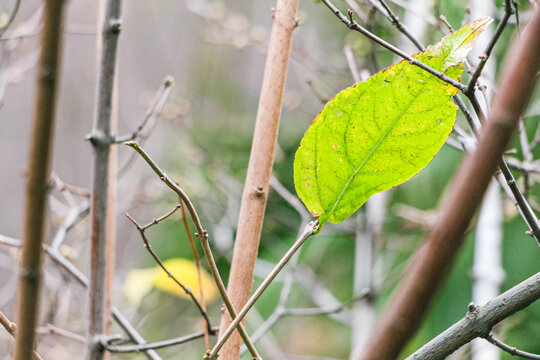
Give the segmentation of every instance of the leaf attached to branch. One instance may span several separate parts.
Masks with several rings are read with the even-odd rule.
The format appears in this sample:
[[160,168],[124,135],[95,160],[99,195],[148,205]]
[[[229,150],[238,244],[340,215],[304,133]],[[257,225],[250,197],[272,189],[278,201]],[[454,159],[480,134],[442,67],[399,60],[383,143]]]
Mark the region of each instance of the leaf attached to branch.
[[[446,141],[455,123],[457,110],[451,99],[459,90],[405,60],[386,68],[364,82],[358,83],[340,92],[325,106],[304,135],[294,160],[294,178],[296,191],[308,209],[319,221],[321,226],[327,221],[338,223],[349,217],[374,193],[384,191],[409,179],[426,167]],[[486,17],[475,21],[444,37],[441,42],[414,56],[422,62],[456,80],[460,80],[463,70],[463,63],[477,38],[492,20]]]

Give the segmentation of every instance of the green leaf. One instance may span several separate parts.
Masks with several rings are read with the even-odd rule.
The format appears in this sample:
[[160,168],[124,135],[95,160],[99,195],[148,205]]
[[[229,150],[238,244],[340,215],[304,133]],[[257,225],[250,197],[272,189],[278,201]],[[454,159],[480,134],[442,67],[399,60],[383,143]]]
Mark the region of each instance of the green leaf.
[[[305,134],[295,156],[294,169],[295,188],[299,196],[312,214],[319,220],[321,227],[327,221],[334,223],[343,221],[357,210],[372,194],[386,190],[407,180],[423,169],[433,158],[447,139],[455,123],[457,110],[451,99],[459,90],[406,61],[402,61],[379,72],[364,82],[358,83],[338,93],[322,110]],[[441,42],[414,56],[422,62],[456,80],[460,80],[463,69],[463,63],[475,40],[493,19],[483,18],[466,25],[452,34],[445,36]]]

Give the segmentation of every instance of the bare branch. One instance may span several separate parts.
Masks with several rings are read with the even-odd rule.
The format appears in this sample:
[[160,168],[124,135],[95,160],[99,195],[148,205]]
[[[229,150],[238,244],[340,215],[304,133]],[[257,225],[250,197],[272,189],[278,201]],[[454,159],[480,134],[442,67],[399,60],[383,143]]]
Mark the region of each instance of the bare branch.
[[[208,238],[208,232],[203,228],[196,210],[188,196],[180,186],[167,175],[139,145],[136,141],[131,141],[124,144],[132,148],[140,155],[167,186],[177,194],[187,208],[197,231],[196,235],[201,243],[212,275],[215,281],[221,296],[229,313],[236,318],[236,312],[224,285],[209,245]],[[238,330],[243,340],[250,351],[251,355],[256,359],[260,358],[244,327],[240,323]]]
[[39,63],[37,68],[36,91],[29,158],[29,174],[26,188],[23,245],[17,293],[18,302],[16,315],[19,328],[16,340],[14,360],[26,360],[32,357],[35,339],[35,330],[38,320],[40,298],[42,255],[42,247],[44,235],[48,180],[53,145],[56,99],[56,90],[58,79],[60,59],[61,29],[63,18],[64,0],[47,0],[45,4]]
[[[501,79],[500,89],[494,99],[490,118],[486,125],[477,150],[473,155],[467,158],[456,177],[449,200],[443,208],[438,223],[431,231],[424,245],[413,258],[408,272],[393,301],[380,322],[379,327],[364,358],[372,360],[393,359],[398,355],[403,345],[416,329],[436,290],[463,240],[463,235],[495,170],[501,156],[534,88],[535,78],[529,75],[537,72],[540,67],[540,39],[537,35],[540,30],[540,8],[536,8],[534,17],[529,24],[529,29],[517,42],[512,63],[507,63]],[[532,223],[538,225],[535,218]]]
[[90,206],[89,202],[85,201],[80,205],[70,211],[61,225],[58,229],[51,243],[51,248],[57,249],[61,246],[66,237],[68,232],[83,219],[88,215],[90,210]]
[[83,336],[68,330],[60,328],[50,323],[46,325],[38,328],[37,331],[38,334],[52,334],[57,335],[73,340],[82,344],[86,344],[86,338]]
[[[16,333],[17,327],[15,323],[11,321],[0,311],[0,325],[2,325],[9,334],[14,338],[16,338]],[[33,359],[36,360],[43,360],[40,356],[36,351],[33,351]]]
[[[252,288],[254,272],[268,194],[269,184],[273,166],[283,99],[292,43],[292,36],[297,24],[295,19],[299,0],[277,0],[273,23],[269,41],[264,73],[261,89],[249,162],[243,190],[229,278],[228,287],[233,304],[238,307],[242,307],[248,300]],[[234,360],[238,358],[240,353],[241,343],[239,336],[233,336],[223,350],[221,355],[224,360]],[[225,338],[224,334],[234,315],[224,311],[221,318],[220,333],[221,339]],[[217,352],[212,355],[217,356]]]
[[512,8],[510,0],[505,0],[505,4],[504,7],[505,11],[504,15],[496,29],[494,34],[483,54],[480,58],[480,61],[475,70],[465,89],[462,91],[468,96],[472,95],[477,82],[481,75],[484,67],[490,55],[501,35],[503,31],[507,24],[510,17],[514,12]]
[[514,347],[508,345],[497,339],[491,334],[491,333],[483,337],[484,339],[506,352],[514,356],[518,356],[526,359],[539,360],[540,360],[540,355],[526,352],[518,349]]
[[408,360],[430,360],[443,359],[465,344],[478,337],[483,337],[487,339],[492,328],[498,323],[516,312],[525,308],[540,298],[540,272],[510,289],[482,306],[478,306],[473,303],[469,304],[469,310],[466,316],[439,335],[413,354],[406,359]]
[[135,131],[130,134],[118,137],[115,140],[116,143],[123,143],[127,141],[137,140],[141,136],[147,125],[163,107],[163,106],[171,91],[174,84],[174,78],[171,76],[166,76],[162,82],[160,87],[154,96],[143,120],[138,126]]
[[[205,331],[199,331],[192,334],[186,335],[179,337],[171,339],[155,342],[145,344],[133,345],[111,345],[106,341],[102,341],[102,346],[107,350],[114,353],[122,353],[139,352],[149,350],[154,350],[171,346],[183,344],[202,337],[205,335]],[[212,328],[212,334],[215,334],[220,329],[216,328]]]
[[235,329],[240,323],[251,308],[277,275],[280,272],[290,259],[306,240],[316,232],[319,224],[317,220],[315,220],[307,224],[302,234],[275,266],[269,275],[264,280],[249,299],[244,306],[226,329],[221,336],[219,342],[214,347],[211,352],[205,355],[204,359],[212,360],[216,360],[219,352],[221,348]]
[[412,57],[380,38],[361,26],[353,20],[352,21],[344,15],[328,0],[321,0],[336,16],[343,23],[350,29],[359,32],[373,41],[405,59],[411,64],[416,66],[422,69],[441,80],[446,82],[460,90],[465,90],[465,85],[430,67],[419,60]]
[[153,249],[146,236],[145,231],[147,228],[157,223],[161,220],[171,215],[179,207],[176,207],[173,211],[163,216],[159,219],[155,219],[146,227],[141,225],[132,217],[126,212],[126,217],[135,225],[139,232],[144,243],[145,247],[154,259],[166,274],[171,279],[190,297],[195,304],[204,319],[208,332],[213,334],[212,331],[213,331],[206,311],[194,295],[189,288],[184,285],[168,270]]

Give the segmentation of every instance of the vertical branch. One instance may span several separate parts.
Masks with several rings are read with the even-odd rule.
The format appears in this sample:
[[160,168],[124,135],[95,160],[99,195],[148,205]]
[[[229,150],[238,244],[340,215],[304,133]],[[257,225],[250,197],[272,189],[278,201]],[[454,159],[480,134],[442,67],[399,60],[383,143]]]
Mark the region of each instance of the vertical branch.
[[406,342],[418,327],[422,318],[434,295],[436,289],[447,271],[463,240],[464,233],[479,204],[514,129],[527,104],[536,83],[536,77],[530,75],[537,73],[540,68],[540,9],[537,7],[524,35],[518,40],[508,59],[501,78],[499,90],[494,99],[489,119],[481,136],[477,151],[466,159],[460,170],[452,187],[450,199],[441,211],[439,220],[430,233],[424,245],[413,258],[406,276],[380,322],[379,327],[363,358],[372,360],[395,359]]
[[[192,250],[194,257],[196,267],[199,286],[199,299],[201,304],[202,310],[206,312],[206,305],[203,287],[200,259],[191,233],[185,208],[185,204],[181,197],[179,197],[180,206],[181,208],[183,225],[189,240]],[[204,323],[205,321],[204,334],[205,345],[207,351],[210,350],[210,335],[208,329],[209,324],[208,324],[207,320],[203,318]]]
[[[480,212],[476,233],[473,266],[473,281],[472,298],[474,303],[482,305],[499,295],[501,284],[504,276],[501,261],[502,223],[503,208],[499,185],[493,180],[486,194]],[[478,339],[472,342],[471,360],[496,360],[500,358],[499,350],[482,340]]]
[[[474,248],[472,299],[474,303],[481,305],[496,297],[500,292],[500,286],[504,277],[504,271],[502,267],[502,250],[501,246],[503,226],[503,207],[499,185],[493,180],[486,193],[480,212],[476,232]],[[471,344],[471,360],[498,360],[500,356],[500,350],[481,339],[475,339]],[[496,10],[495,5],[491,0],[472,0],[470,4],[471,18],[475,19],[484,16],[493,16]],[[478,39],[476,45],[471,52],[471,56],[474,60],[479,59],[484,59],[483,49],[489,49],[489,39],[493,38],[493,28],[487,27],[484,35]],[[485,83],[491,83],[495,78],[495,70],[496,66],[495,59],[491,58],[484,66],[479,79],[483,79]],[[488,108],[491,97],[492,89],[490,88],[485,91],[486,96],[485,100],[486,106],[483,112],[488,113]],[[481,92],[477,87],[475,93],[480,99]]]
[[358,222],[356,231],[355,246],[354,281],[353,295],[357,296],[363,293],[368,289],[369,291],[366,301],[358,302],[353,304],[352,317],[352,348],[350,359],[354,359],[358,358],[365,348],[374,328],[376,317],[376,310],[374,299],[376,292],[373,288],[377,272],[374,261],[376,253],[376,241],[380,234],[385,216],[387,203],[391,194],[390,190],[386,192],[375,194],[366,202],[364,219],[363,223]]
[[[277,135],[290,52],[292,34],[296,24],[295,18],[298,0],[278,0],[275,12],[262,86],[251,152],[241,205],[228,289],[234,307],[238,309],[243,307],[249,297],[252,285],[254,268],[265,209],[275,150]],[[221,355],[222,360],[234,360],[239,357],[241,341],[240,337],[235,334],[225,346]],[[221,337],[231,322],[230,314],[223,312],[220,333]]]
[[36,96],[34,108],[25,205],[24,228],[22,256],[19,274],[17,313],[18,334],[16,339],[15,354],[14,360],[26,360],[32,358],[35,339],[35,328],[38,320],[41,280],[42,248],[44,228],[49,170],[52,151],[52,139],[53,135],[56,98],[56,89],[59,71],[59,62],[62,18],[64,5],[64,0],[49,0],[45,2],[40,54],[37,72]]
[[[91,249],[89,299],[90,308],[88,326],[88,340],[89,346],[88,359],[97,360],[103,359],[104,351],[97,338],[106,332],[106,322],[108,317],[106,304],[108,300],[106,295],[107,287],[106,273],[112,271],[107,269],[108,251],[108,242],[113,240],[109,237],[109,211],[108,206],[114,197],[109,198],[109,191],[111,146],[114,142],[113,130],[111,124],[116,63],[118,37],[121,29],[121,0],[106,0],[101,31],[101,37],[99,67],[99,77],[97,87],[97,98],[95,119],[92,133],[90,139],[94,149],[94,166],[91,217],[92,240]],[[115,213],[110,213],[112,217]]]

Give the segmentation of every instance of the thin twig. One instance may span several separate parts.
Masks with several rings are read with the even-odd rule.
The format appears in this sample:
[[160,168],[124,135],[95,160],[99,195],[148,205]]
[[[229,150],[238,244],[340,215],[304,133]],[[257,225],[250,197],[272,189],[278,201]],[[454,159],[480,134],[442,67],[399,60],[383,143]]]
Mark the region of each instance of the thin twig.
[[147,111],[143,120],[131,134],[126,135],[117,137],[115,140],[116,143],[123,143],[127,141],[137,140],[143,131],[146,127],[150,120],[154,118],[156,114],[160,111],[169,95],[174,85],[174,78],[171,76],[166,76],[151,102],[151,104]]
[[[506,64],[500,83],[500,88],[494,98],[490,118],[486,125],[477,150],[474,154],[466,159],[457,176],[447,203],[442,209],[440,220],[431,231],[425,244],[413,259],[406,276],[390,305],[379,323],[379,327],[370,346],[365,354],[365,359],[393,359],[398,355],[404,344],[418,326],[441,279],[446,273],[451,261],[462,243],[464,233],[469,224],[509,140],[513,130],[526,106],[535,84],[535,78],[530,75],[535,74],[540,67],[540,38],[536,36],[540,28],[540,8],[536,8],[534,17],[529,23],[529,29],[517,43],[511,62]],[[536,219],[532,219],[532,224],[537,226]]]
[[408,30],[399,20],[398,18],[392,11],[389,7],[384,0],[378,0],[386,12],[391,23],[393,25],[404,35],[418,48],[422,49],[425,47],[413,36]]
[[480,78],[483,69],[491,53],[499,39],[499,38],[507,24],[510,17],[514,12],[512,8],[510,0],[505,0],[505,4],[504,7],[505,13],[496,29],[494,34],[485,50],[483,55],[480,57],[480,61],[475,70],[465,89],[461,89],[468,97],[474,94],[474,89],[479,78]]
[[[183,224],[191,246],[195,261],[197,271],[197,275],[199,284],[199,293],[200,297],[201,305],[204,311],[206,311],[206,306],[202,278],[201,269],[200,258],[193,239],[190,229],[185,208],[185,207],[181,198],[179,198],[181,209]],[[210,338],[209,325],[206,322],[204,339],[205,339],[206,350],[210,350]]]
[[499,168],[505,179],[507,184],[512,192],[516,201],[517,205],[530,229],[530,233],[535,239],[540,246],[540,227],[537,218],[532,209],[523,195],[520,190],[515,179],[503,158],[501,158],[499,162]]
[[[145,230],[151,226],[158,223],[158,219],[154,220],[148,226],[143,226],[136,221],[133,217],[126,213],[126,217],[135,225],[139,232],[146,248],[154,259],[162,269],[168,276],[171,279],[189,296],[195,304],[205,321],[206,326],[209,333],[212,333],[212,329],[208,315],[190,289],[184,285],[168,270],[159,257],[154,251],[145,234]],[[178,208],[176,208],[171,212],[170,212],[160,219],[160,220],[171,215]]]
[[361,79],[360,74],[359,74],[354,57],[354,55],[350,46],[346,45],[344,48],[344,52],[350,72],[356,84],[357,83],[361,81]]
[[514,347],[508,345],[501,341],[497,339],[490,333],[483,337],[487,341],[513,356],[518,356],[527,359],[540,360],[540,355],[527,352],[518,349]]
[[[519,140],[524,162],[529,163],[533,161],[533,156],[528,139],[526,130],[523,118],[521,118],[519,122],[518,128]],[[530,181],[529,174],[525,172],[523,173],[524,187],[524,196],[527,200],[529,194],[530,186],[531,186]]]
[[370,289],[365,289],[362,293],[352,299],[337,306],[330,307],[326,308],[294,308],[284,309],[282,313],[283,316],[304,316],[327,315],[334,314],[342,311],[352,304],[370,297],[372,293]]
[[[174,84],[174,79],[170,76],[166,76],[154,97],[146,113],[146,115],[142,122],[133,133],[123,137],[126,138],[130,138],[130,140],[137,140],[142,145],[150,135],[156,123],[155,121],[151,122],[150,120],[156,119],[157,115],[161,112],[171,91]],[[133,164],[136,157],[136,153],[132,153],[122,166],[118,172],[118,177],[124,176]],[[121,142],[122,137],[118,137],[116,140],[117,143]],[[148,126],[148,121],[151,124]],[[146,132],[142,131],[146,129]]]
[[334,14],[336,17],[350,29],[359,32],[370,39],[405,59],[411,64],[416,66],[422,69],[443,81],[446,82],[460,90],[464,90],[467,86],[449,77],[443,73],[432,68],[419,60],[412,57],[365,29],[352,19],[352,12],[349,13],[349,19],[328,0],[321,0]]
[[[43,249],[50,259],[54,261],[58,266],[62,268],[80,284],[83,288],[88,288],[88,278],[71,262],[64,257],[58,250],[54,249],[43,243]],[[129,322],[117,308],[113,306],[111,310],[113,318],[117,323],[136,344],[145,344],[146,342],[144,338],[140,335],[133,325],[129,323]],[[21,248],[23,243],[20,240],[1,235],[0,236],[0,243],[10,246]],[[150,360],[162,360],[160,356],[153,350],[145,350],[144,353]]]
[[90,203],[86,201],[77,207],[70,210],[70,211],[61,225],[58,229],[51,243],[51,247],[57,249],[61,246],[66,237],[68,232],[83,219],[88,215],[90,210]]
[[[149,350],[154,350],[176,345],[184,344],[191,341],[198,339],[204,336],[205,331],[197,331],[195,333],[178,337],[177,338],[153,342],[145,344],[137,345],[111,345],[105,338],[101,343],[104,348],[109,351],[113,353],[122,353],[139,352]],[[214,335],[220,329],[215,328],[211,330]]]
[[[165,173],[135,141],[129,141],[124,144],[134,149],[147,163],[166,185],[178,195],[188,210],[196,229],[196,235],[201,243],[212,275],[215,281],[221,296],[231,317],[236,317],[236,312],[229,297],[212,254],[208,241],[208,232],[203,228],[196,210],[189,198],[182,188]],[[255,348],[241,323],[238,329],[240,334],[254,359],[260,359],[260,356]]]
[[455,32],[455,30],[452,26],[448,21],[445,16],[441,14],[439,17],[439,20],[447,27],[451,34]]
[[6,32],[13,22],[17,14],[20,7],[21,1],[22,0],[15,0],[12,10],[8,18],[6,23],[0,28],[0,38],[2,38],[2,35]]
[[[9,334],[14,338],[16,338],[16,333],[17,327],[15,323],[11,321],[0,311],[0,325],[2,325]],[[43,360],[40,356],[36,351],[33,351],[33,359],[36,360]]]
[[75,341],[82,344],[86,344],[86,338],[83,336],[68,330],[60,328],[50,323],[37,329],[37,333],[40,334],[52,334],[61,336]]
[[307,224],[302,234],[275,266],[269,275],[264,280],[261,284],[255,291],[238,314],[232,321],[226,330],[220,338],[219,342],[214,347],[211,352],[205,355],[204,359],[213,360],[217,359],[219,351],[234,330],[240,323],[251,308],[277,275],[283,268],[294,254],[310,236],[314,234],[318,228],[319,222],[315,220]]

